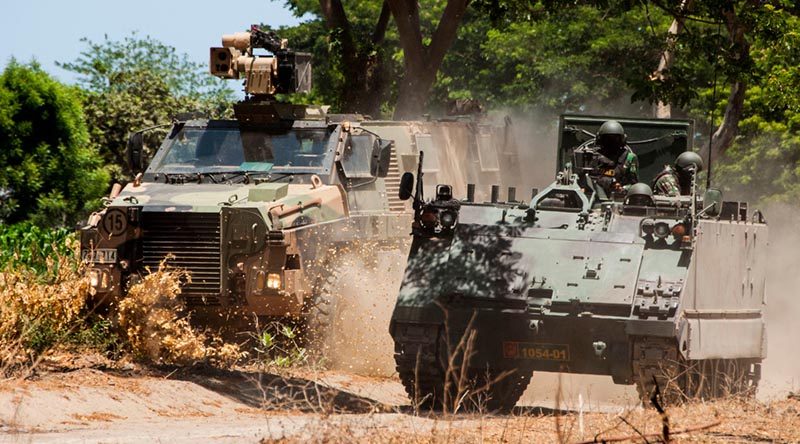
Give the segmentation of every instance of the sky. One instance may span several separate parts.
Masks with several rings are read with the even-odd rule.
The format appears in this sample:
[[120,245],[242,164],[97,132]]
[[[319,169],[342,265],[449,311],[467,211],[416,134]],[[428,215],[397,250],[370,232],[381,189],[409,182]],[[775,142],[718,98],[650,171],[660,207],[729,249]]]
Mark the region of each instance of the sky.
[[0,16],[0,69],[5,67],[12,56],[23,63],[36,59],[46,71],[62,81],[75,83],[75,75],[56,66],[55,62],[67,62],[75,60],[86,45],[80,41],[84,36],[98,43],[106,37],[113,40],[120,40],[135,31],[142,36],[148,35],[187,54],[194,61],[207,64],[209,47],[220,45],[221,34],[246,30],[251,24],[263,22],[276,27],[295,24],[299,22],[284,5],[283,1],[259,0],[213,1],[203,0],[21,0],[0,0],[3,12]]

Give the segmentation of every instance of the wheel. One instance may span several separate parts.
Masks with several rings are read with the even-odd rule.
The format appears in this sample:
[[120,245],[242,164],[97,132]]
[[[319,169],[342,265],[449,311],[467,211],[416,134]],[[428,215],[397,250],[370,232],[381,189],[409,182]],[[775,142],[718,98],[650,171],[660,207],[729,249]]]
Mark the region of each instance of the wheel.
[[447,412],[472,411],[483,412],[488,411],[507,412],[511,411],[529,384],[532,374],[532,369],[520,368],[505,369],[478,367],[469,367],[469,362],[465,363],[458,353],[451,359],[441,326],[434,342],[396,342],[395,347],[396,369],[413,406],[418,408],[440,410]]
[[339,303],[339,299],[336,290],[339,280],[339,274],[335,267],[330,267],[328,276],[320,276],[314,288],[312,296],[303,309],[304,325],[303,329],[305,342],[309,345],[311,349],[322,357],[326,356],[330,350],[332,341],[335,340]]
[[661,396],[661,402],[672,405],[695,399],[714,399],[732,396],[754,397],[760,377],[760,359],[728,359],[686,360],[679,356],[674,359],[662,361],[659,366],[642,366],[636,379],[637,390],[644,405],[648,405],[656,389],[656,383]]
[[470,369],[464,373],[465,377],[459,378],[460,371],[450,372],[450,378],[437,367],[414,368],[398,365],[398,373],[412,404],[422,409],[441,410],[447,412],[469,411],[474,412],[484,411],[506,413],[512,410],[530,382],[532,372],[519,369],[505,371]]

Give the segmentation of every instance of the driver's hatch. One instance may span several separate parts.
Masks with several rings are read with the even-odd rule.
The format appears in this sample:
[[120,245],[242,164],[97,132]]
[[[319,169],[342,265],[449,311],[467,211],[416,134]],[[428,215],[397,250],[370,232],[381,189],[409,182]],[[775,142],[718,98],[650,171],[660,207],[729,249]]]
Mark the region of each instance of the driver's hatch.
[[560,118],[559,131],[558,171],[562,171],[571,160],[573,150],[585,142],[592,139],[604,121],[613,120],[620,122],[626,131],[628,144],[638,157],[639,163],[639,181],[650,184],[666,164],[672,164],[680,153],[693,149],[693,121],[674,119],[639,119],[619,117],[563,114]]

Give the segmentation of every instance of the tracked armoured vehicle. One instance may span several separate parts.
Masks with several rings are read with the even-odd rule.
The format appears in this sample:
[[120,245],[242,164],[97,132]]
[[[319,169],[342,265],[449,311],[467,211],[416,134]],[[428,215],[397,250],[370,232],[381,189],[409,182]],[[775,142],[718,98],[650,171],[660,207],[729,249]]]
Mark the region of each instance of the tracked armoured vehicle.
[[[644,399],[658,386],[664,398],[671,401],[697,396],[708,398],[730,393],[754,393],[760,374],[760,364],[766,353],[764,316],[767,227],[760,211],[750,212],[745,202],[723,201],[719,190],[696,191],[696,171],[691,193],[673,197],[653,195],[646,184],[636,184],[624,195],[599,196],[594,190],[596,172],[587,167],[585,147],[605,118],[573,115],[561,117],[558,179],[528,202],[484,203],[469,196],[464,200],[454,200],[449,186],[441,184],[435,198],[426,202],[418,192],[413,201],[416,209],[411,251],[391,323],[397,369],[411,399],[420,404],[452,408],[471,400],[493,409],[511,409],[521,395],[535,371],[562,372],[611,376],[616,384],[636,384]],[[648,183],[683,151],[692,150],[692,125],[690,121],[618,119],[627,131],[629,143],[640,162],[639,181]],[[401,187],[403,199],[410,197],[413,177],[406,176]]]
[[[512,137],[506,127],[464,120],[404,122],[372,121],[357,115],[334,115],[321,108],[276,102],[274,94],[308,90],[311,78],[308,56],[288,50],[286,42],[255,28],[250,32],[223,36],[223,47],[211,49],[211,73],[224,78],[245,78],[246,99],[234,106],[234,120],[183,118],[174,121],[160,147],[148,163],[140,132],[132,134],[128,153],[133,171],[143,172],[123,188],[116,185],[105,208],[94,215],[80,231],[81,251],[97,301],[112,303],[125,295],[129,287],[163,263],[188,271],[191,279],[182,286],[182,297],[197,316],[219,318],[228,314],[282,318],[321,317],[314,322],[329,323],[335,302],[330,290],[338,266],[336,252],[369,244],[362,252],[397,248],[406,242],[412,209],[397,197],[401,173],[415,169],[419,150],[437,154],[442,160],[429,163],[427,173],[443,180],[496,183],[500,170],[514,166]],[[481,155],[475,161],[454,163],[449,160],[467,148]],[[270,51],[271,55],[254,55],[255,49]]]

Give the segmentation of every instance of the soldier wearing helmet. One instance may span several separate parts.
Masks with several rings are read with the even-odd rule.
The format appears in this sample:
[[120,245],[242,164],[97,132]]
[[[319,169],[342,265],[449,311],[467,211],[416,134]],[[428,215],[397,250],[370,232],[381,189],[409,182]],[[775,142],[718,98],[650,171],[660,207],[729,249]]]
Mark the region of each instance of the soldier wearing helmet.
[[638,158],[627,144],[627,136],[621,124],[613,119],[602,124],[595,138],[595,157],[593,166],[600,176],[596,181],[609,194],[615,191],[619,191],[638,182]]
[[663,171],[657,175],[653,183],[653,189],[655,193],[659,195],[670,196],[687,195],[691,194],[692,180],[695,174],[703,170],[703,162],[701,157],[696,152],[688,151],[679,155],[676,160],[674,166],[666,165]]

